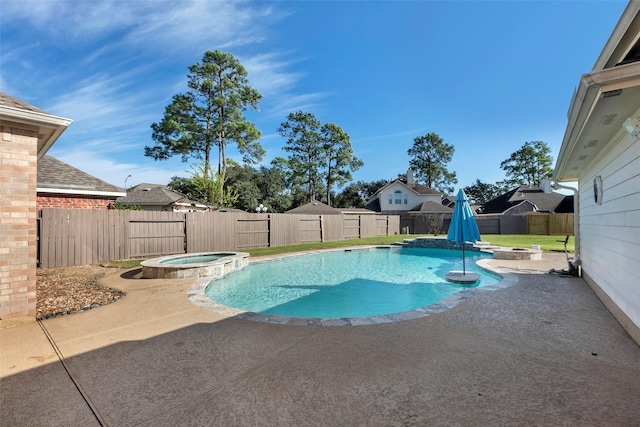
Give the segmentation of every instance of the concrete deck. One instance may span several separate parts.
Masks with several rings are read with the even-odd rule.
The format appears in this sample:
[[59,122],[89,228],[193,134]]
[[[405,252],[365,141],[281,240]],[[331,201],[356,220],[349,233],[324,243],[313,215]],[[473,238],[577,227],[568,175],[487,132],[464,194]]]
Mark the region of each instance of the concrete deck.
[[491,266],[518,275],[518,283],[506,289],[479,294],[446,311],[412,320],[368,326],[322,327],[269,324],[230,318],[199,308],[186,299],[186,291],[194,279],[134,279],[132,273],[108,275],[99,282],[126,291],[128,296],[117,302],[91,311],[36,322],[0,321],[0,426],[107,426],[248,425],[308,426],[505,425],[640,425],[640,348],[633,342],[582,279],[543,274],[551,268],[566,268],[563,254],[544,254],[542,261],[492,260]]

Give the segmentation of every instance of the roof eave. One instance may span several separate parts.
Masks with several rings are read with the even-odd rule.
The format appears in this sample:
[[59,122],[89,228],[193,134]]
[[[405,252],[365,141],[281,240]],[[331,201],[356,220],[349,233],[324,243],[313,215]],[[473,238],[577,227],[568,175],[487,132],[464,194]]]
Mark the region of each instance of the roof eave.
[[582,132],[591,117],[592,113],[603,93],[640,85],[640,62],[630,64],[591,73],[583,75],[569,111],[569,119],[554,171],[553,180],[557,182],[568,181],[574,181],[574,179],[563,179],[563,175],[572,154],[581,140]]
[[51,115],[46,113],[21,109],[0,105],[0,118],[22,124],[34,126],[51,130],[51,131],[42,141],[38,140],[37,158],[40,159],[49,149],[72,122],[71,119]]
[[621,62],[624,57],[628,52],[629,47],[633,45],[633,37],[638,38],[638,30],[640,27],[640,19],[638,15],[640,11],[640,2],[636,1],[629,1],[612,33],[595,63],[593,70],[600,70],[612,67]]
[[122,197],[126,196],[126,192],[112,192],[108,191],[88,190],[75,190],[60,188],[47,188],[37,187],[37,192],[40,193],[70,194],[71,195],[89,195],[93,196],[114,197]]

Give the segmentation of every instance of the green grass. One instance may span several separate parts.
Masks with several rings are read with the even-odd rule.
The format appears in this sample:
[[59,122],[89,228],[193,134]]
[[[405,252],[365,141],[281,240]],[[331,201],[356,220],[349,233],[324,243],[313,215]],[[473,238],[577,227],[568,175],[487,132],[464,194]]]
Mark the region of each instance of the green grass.
[[[430,235],[392,235],[390,236],[385,236],[329,242],[319,243],[311,243],[287,246],[252,249],[246,251],[252,256],[272,256],[287,253],[323,249],[330,249],[354,246],[371,245],[388,245],[397,242],[401,242],[405,239],[411,239],[419,237],[433,237]],[[564,236],[530,235],[496,235],[484,234],[482,240],[498,246],[528,248],[532,245],[540,245],[543,251],[564,251]],[[144,259],[132,259],[130,260],[118,260],[102,264],[106,267],[123,268],[131,268],[138,267]],[[568,251],[574,253],[574,239],[572,235],[567,246]],[[444,234],[438,237],[446,237]]]
[[143,260],[144,262],[144,259],[131,259],[127,260],[114,260],[101,264],[102,266],[112,268],[129,268],[138,267]]
[[323,249],[329,249],[363,245],[388,245],[397,242],[401,242],[406,238],[414,238],[418,235],[393,235],[391,236],[384,236],[368,238],[318,243],[310,243],[287,246],[253,249],[245,250],[252,256],[265,256],[276,255],[284,253]]
[[[411,239],[419,237],[428,237],[432,235],[394,235],[390,236],[386,236],[330,242],[305,244],[279,247],[264,248],[247,250],[251,256],[268,256],[291,252],[295,252],[322,249],[328,249],[364,245],[387,245],[396,242],[401,242],[405,239]],[[528,248],[532,245],[540,245],[543,251],[564,251],[564,236],[528,235],[483,235],[482,239],[489,242],[493,245],[512,247]],[[574,252],[574,239],[571,237],[567,246],[568,252]],[[438,237],[446,237],[442,235]]]
[[[529,248],[533,245],[540,245],[542,250],[548,252],[553,251],[564,252],[564,241],[566,236],[531,235],[491,235],[487,234],[481,236],[483,241],[488,241],[493,245],[510,247]],[[567,246],[567,250],[572,254],[574,251],[574,237],[570,236]]]

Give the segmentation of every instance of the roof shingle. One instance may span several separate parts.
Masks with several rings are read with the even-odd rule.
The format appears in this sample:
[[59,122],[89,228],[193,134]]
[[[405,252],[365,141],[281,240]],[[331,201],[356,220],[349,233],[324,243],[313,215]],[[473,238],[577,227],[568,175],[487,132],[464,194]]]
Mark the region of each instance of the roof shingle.
[[41,189],[54,190],[58,189],[82,191],[118,193],[124,193],[122,189],[99,179],[89,174],[48,155],[44,155],[38,162],[37,175],[37,187]]

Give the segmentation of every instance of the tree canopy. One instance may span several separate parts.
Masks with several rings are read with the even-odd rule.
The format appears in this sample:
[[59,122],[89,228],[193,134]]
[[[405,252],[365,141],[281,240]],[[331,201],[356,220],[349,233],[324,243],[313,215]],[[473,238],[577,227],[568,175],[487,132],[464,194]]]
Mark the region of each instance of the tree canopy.
[[331,192],[335,184],[342,185],[352,180],[351,172],[357,170],[364,164],[361,160],[354,156],[349,135],[345,132],[337,125],[333,123],[329,123],[322,126],[321,133],[322,146],[326,160],[326,170],[325,174],[326,192],[326,200],[328,205],[331,206]]
[[507,190],[505,187],[498,184],[494,184],[484,183],[477,179],[471,186],[468,186],[463,189],[465,193],[468,197],[471,203],[476,204],[483,204],[494,198],[498,196]]
[[348,133],[334,123],[323,124],[311,113],[300,111],[288,114],[287,121],[282,123],[278,129],[280,135],[287,138],[284,150],[290,153],[285,163],[292,188],[299,186],[307,188],[309,200],[319,200],[324,189],[327,204],[331,204],[331,196],[334,186],[344,184],[352,179],[351,172],[362,166],[363,162],[354,156]]
[[543,141],[526,142],[519,150],[511,154],[509,158],[501,162],[500,166],[505,172],[507,178],[504,183],[512,187],[518,185],[540,185],[541,181],[546,178],[551,178],[553,173],[553,160],[549,146]]
[[320,177],[320,171],[325,162],[325,158],[319,132],[321,125],[313,113],[297,112],[288,114],[287,121],[282,122],[278,129],[279,135],[288,138],[283,149],[289,153],[287,165],[290,172],[289,179],[295,185],[303,185],[307,187],[309,200],[316,200],[318,192],[318,185]]
[[452,145],[445,143],[443,139],[436,133],[431,133],[414,138],[414,145],[408,150],[408,154],[411,158],[409,163],[413,170],[417,181],[424,182],[426,186],[444,193],[452,193],[454,189],[453,185],[458,183],[455,172],[447,171],[447,165],[452,159],[455,149]]
[[246,163],[258,163],[266,153],[259,142],[260,131],[244,117],[244,112],[249,108],[257,109],[261,96],[258,91],[249,86],[246,70],[232,54],[218,51],[206,51],[201,61],[189,67],[188,82],[189,90],[182,94],[175,95],[171,103],[165,109],[163,118],[160,122],[151,124],[152,135],[155,145],[145,147],[145,155],[156,160],[164,160],[179,154],[185,162],[190,158],[203,160],[203,170],[206,174],[210,169],[210,157],[212,148],[218,146],[218,174],[223,186],[227,168],[226,149],[228,142],[235,142]]

